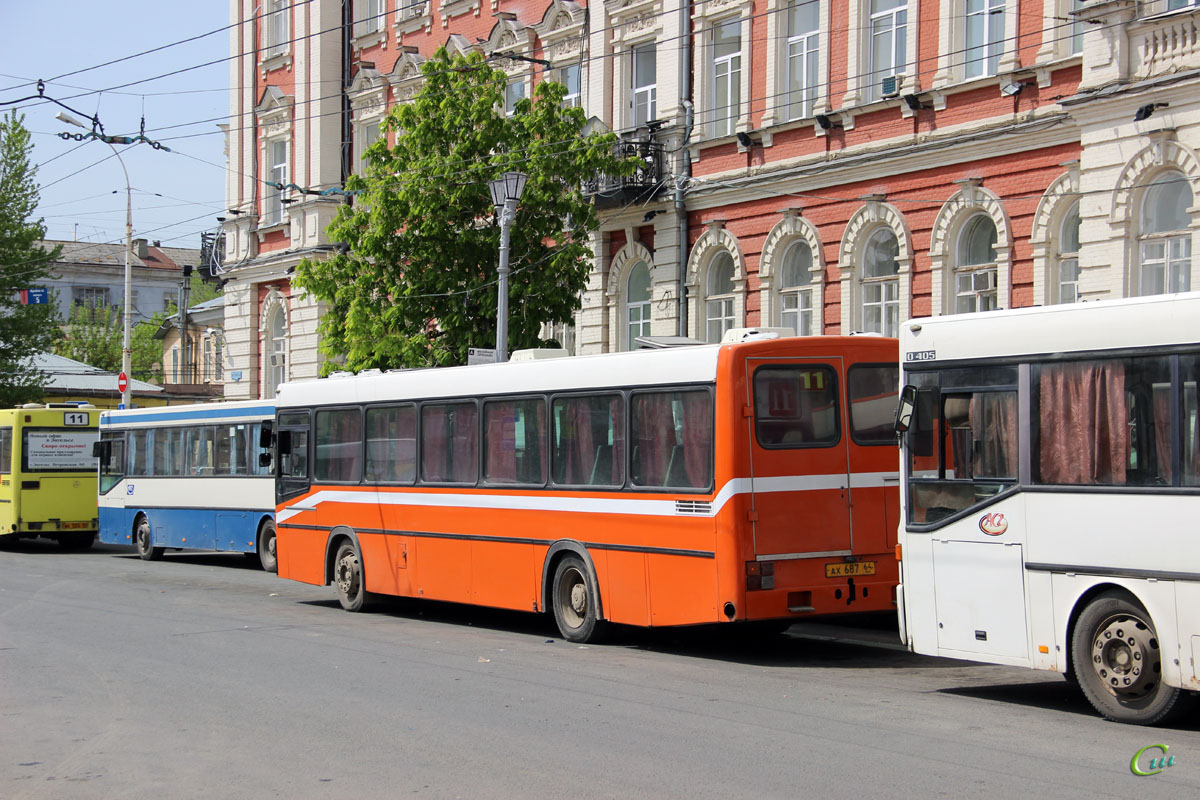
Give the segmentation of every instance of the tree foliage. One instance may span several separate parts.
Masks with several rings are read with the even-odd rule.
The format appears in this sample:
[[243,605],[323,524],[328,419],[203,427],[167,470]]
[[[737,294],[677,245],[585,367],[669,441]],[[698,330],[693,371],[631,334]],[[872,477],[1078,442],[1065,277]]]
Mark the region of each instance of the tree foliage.
[[[104,306],[94,307],[80,305],[73,308],[62,338],[54,349],[58,354],[107,371],[116,372],[120,370],[122,360],[123,318],[120,306]],[[162,314],[157,314],[148,322],[142,322],[133,326],[131,333],[131,378],[147,381],[162,379],[162,341],[153,337],[165,318]]]
[[550,81],[539,82],[532,99],[521,99],[510,117],[503,112],[504,72],[491,68],[479,54],[451,59],[443,48],[423,65],[424,86],[412,101],[392,108],[382,125],[383,131],[396,133],[393,147],[384,135],[365,151],[365,168],[347,181],[355,202],[342,207],[327,231],[333,240],[345,243],[344,251],[323,260],[305,260],[298,266],[294,283],[327,305],[318,329],[327,370],[429,366],[465,363],[468,347],[493,346],[496,340],[497,272],[500,234],[488,185],[505,171],[520,171],[529,175],[511,231],[508,346],[513,349],[538,346],[541,324],[569,322],[586,284],[592,254],[587,237],[596,227],[595,211],[581,193],[581,182],[599,173],[628,175],[633,165],[618,158],[613,134],[582,135],[586,120],[582,110],[561,105],[566,87]]
[[36,166],[31,163],[32,145],[29,132],[23,125],[24,117],[12,111],[7,117],[0,117],[0,408],[41,399],[46,376],[29,363],[29,358],[40,352],[49,351],[59,336],[57,312],[54,304],[22,305],[20,290],[35,287],[50,274],[51,266],[60,254],[60,246],[48,251],[40,244],[45,235],[45,225],[41,218],[33,219],[39,197],[36,181]]

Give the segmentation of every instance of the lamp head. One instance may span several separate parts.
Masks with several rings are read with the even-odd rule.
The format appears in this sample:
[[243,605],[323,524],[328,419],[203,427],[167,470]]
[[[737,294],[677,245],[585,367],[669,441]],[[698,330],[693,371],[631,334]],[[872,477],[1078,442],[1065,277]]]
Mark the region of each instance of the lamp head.
[[73,115],[64,110],[58,112],[56,115],[56,119],[64,123],[81,128],[89,128],[86,124]]
[[1000,91],[1003,96],[1014,96],[1020,93],[1026,84],[1019,82],[1008,82],[1001,87]]
[[742,147],[749,148],[755,143],[748,133],[739,130],[736,134],[737,140]]

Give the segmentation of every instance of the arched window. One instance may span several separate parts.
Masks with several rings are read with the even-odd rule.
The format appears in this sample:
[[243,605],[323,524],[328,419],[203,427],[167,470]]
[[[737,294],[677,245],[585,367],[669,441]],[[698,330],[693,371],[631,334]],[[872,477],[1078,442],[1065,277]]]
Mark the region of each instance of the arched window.
[[625,344],[629,350],[637,347],[636,338],[640,336],[649,336],[651,332],[651,281],[649,268],[645,261],[638,261],[630,270],[627,281],[626,306],[627,336]]
[[734,327],[734,265],[733,256],[726,250],[715,255],[709,265],[706,284],[706,307],[707,341],[714,343],[720,342],[724,333]]
[[1079,289],[1079,263],[1078,258],[1080,221],[1078,201],[1070,208],[1063,219],[1058,238],[1057,278],[1054,285],[1055,296],[1054,301],[1058,303],[1074,303],[1078,301]]
[[816,288],[814,284],[813,267],[813,254],[808,242],[800,240],[794,242],[788,249],[784,257],[781,274],[779,325],[792,329],[799,336],[815,335],[814,313]]
[[1190,291],[1191,253],[1190,215],[1188,211],[1194,200],[1189,180],[1181,171],[1173,170],[1160,174],[1148,187],[1143,198],[1140,221],[1140,295],[1149,295]]
[[899,243],[895,234],[890,228],[882,227],[871,234],[864,248],[862,267],[862,318],[864,331],[881,333],[887,336],[897,336],[899,323],[899,267],[898,263]]
[[277,389],[286,379],[286,355],[287,343],[285,313],[282,306],[276,306],[272,311],[267,328],[268,334],[266,345],[268,365],[265,372],[264,391],[265,398],[270,399],[276,396]]
[[957,249],[955,276],[956,302],[955,310],[959,313],[991,310],[997,307],[997,273],[995,248],[997,241],[997,231],[993,220],[985,213],[977,213],[969,219],[960,232]]

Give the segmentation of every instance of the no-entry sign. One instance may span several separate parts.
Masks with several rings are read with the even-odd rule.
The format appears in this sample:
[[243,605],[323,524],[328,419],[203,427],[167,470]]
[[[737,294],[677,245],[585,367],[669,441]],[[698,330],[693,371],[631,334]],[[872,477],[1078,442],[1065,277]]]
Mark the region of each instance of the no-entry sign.
[[128,377],[124,371],[118,374],[117,383],[118,392],[124,393],[128,388]]

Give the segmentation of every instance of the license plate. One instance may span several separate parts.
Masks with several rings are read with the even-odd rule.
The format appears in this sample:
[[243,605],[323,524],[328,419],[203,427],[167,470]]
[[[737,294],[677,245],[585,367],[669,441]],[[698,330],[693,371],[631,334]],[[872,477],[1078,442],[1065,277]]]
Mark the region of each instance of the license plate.
[[825,568],[826,578],[833,578],[874,575],[876,570],[876,562],[872,561],[863,561],[859,562],[851,562],[827,564]]
[[83,529],[88,527],[88,523],[84,522],[65,522],[60,524],[60,529]]

